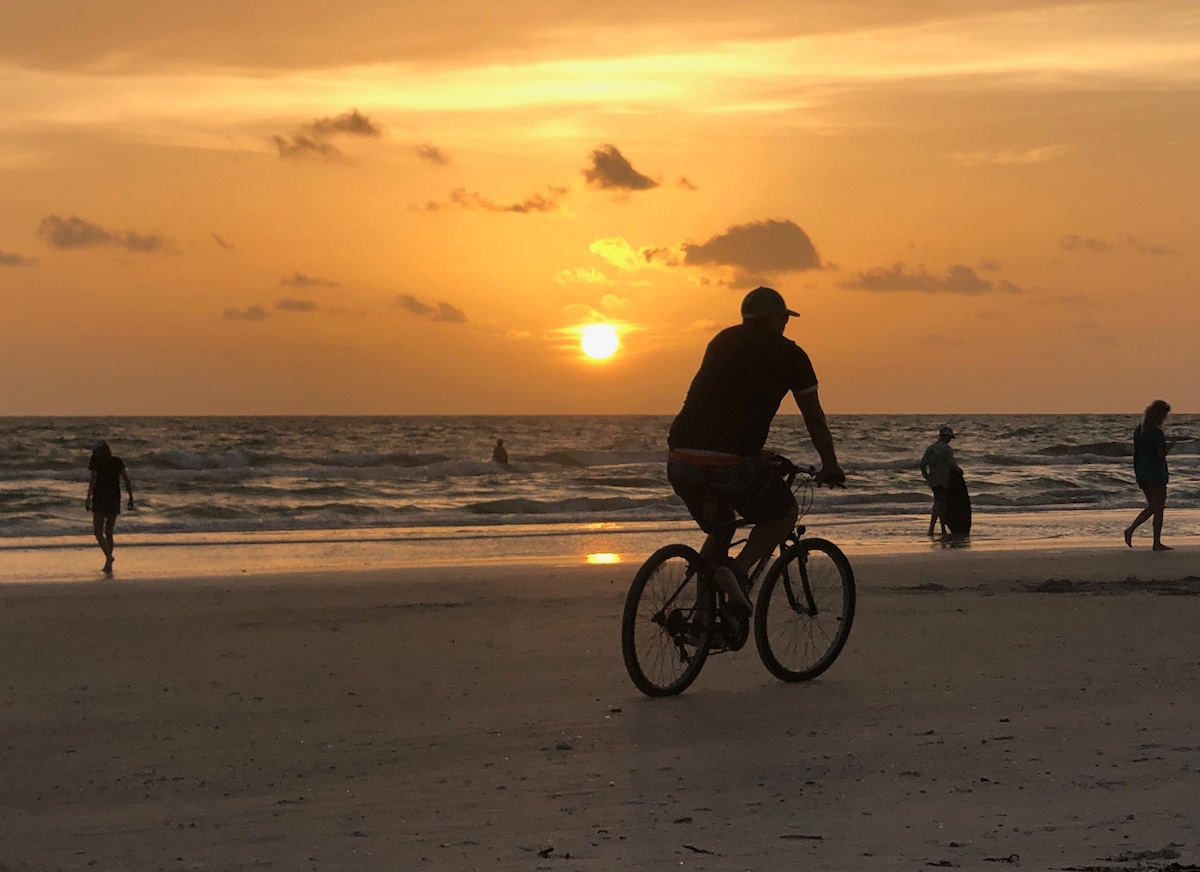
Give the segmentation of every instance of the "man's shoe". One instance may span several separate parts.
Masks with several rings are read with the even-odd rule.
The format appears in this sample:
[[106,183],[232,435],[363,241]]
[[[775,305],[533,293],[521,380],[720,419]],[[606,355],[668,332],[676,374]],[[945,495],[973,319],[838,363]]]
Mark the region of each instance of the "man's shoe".
[[714,570],[713,577],[714,583],[726,594],[730,607],[744,616],[752,615],[753,609],[752,604],[740,585],[736,574],[730,567],[722,566]]

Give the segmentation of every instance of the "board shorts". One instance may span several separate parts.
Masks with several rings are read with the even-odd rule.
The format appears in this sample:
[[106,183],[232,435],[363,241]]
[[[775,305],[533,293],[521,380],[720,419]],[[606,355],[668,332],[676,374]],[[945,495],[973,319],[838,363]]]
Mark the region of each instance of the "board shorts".
[[726,464],[695,463],[673,458],[668,460],[667,475],[675,493],[682,498],[689,512],[704,532],[711,533],[732,522],[737,515],[755,524],[785,516],[795,507],[795,498],[780,474],[779,466],[770,457],[764,455]]
[[948,503],[948,486],[931,486],[933,497],[933,502],[935,507],[946,507]]

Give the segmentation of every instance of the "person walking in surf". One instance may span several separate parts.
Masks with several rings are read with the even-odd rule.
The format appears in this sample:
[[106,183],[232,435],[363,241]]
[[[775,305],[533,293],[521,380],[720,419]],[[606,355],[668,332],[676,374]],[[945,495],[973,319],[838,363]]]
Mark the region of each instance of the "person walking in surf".
[[1153,551],[1164,551],[1172,549],[1162,543],[1161,539],[1169,473],[1166,457],[1176,443],[1166,441],[1162,426],[1172,407],[1163,400],[1155,400],[1145,410],[1142,423],[1135,427],[1133,435],[1134,451],[1133,462],[1136,481],[1146,497],[1147,505],[1124,532],[1125,544],[1133,548],[1132,537],[1137,528],[1153,516]]
[[101,441],[94,446],[89,464],[90,478],[85,508],[93,513],[93,527],[95,538],[107,558],[102,572],[111,573],[114,560],[113,554],[115,521],[121,510],[120,486],[122,481],[128,494],[128,507],[131,511],[135,505],[132,485],[124,464],[120,457],[114,457],[106,441]]

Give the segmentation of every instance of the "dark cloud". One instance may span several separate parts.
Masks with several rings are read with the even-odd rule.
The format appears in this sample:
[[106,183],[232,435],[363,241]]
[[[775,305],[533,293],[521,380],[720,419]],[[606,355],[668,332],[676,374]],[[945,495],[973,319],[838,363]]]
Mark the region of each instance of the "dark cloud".
[[174,240],[159,233],[146,234],[133,231],[112,231],[75,216],[64,218],[58,215],[51,215],[42,219],[37,232],[51,247],[61,250],[67,250],[94,247],[109,247],[122,248],[133,253],[176,253]]
[[395,299],[393,305],[398,308],[402,308],[414,314],[424,316],[432,314],[436,309],[432,306],[424,303],[418,300],[412,295],[398,295]]
[[275,135],[270,139],[275,145],[281,158],[288,159],[315,157],[338,159],[345,156],[332,141],[336,136],[349,136],[377,138],[383,135],[382,128],[355,109],[334,117],[321,118],[299,128],[296,132],[285,136]]
[[659,186],[658,182],[635,170],[629,162],[614,145],[604,144],[590,154],[591,166],[582,171],[587,183],[591,187],[605,190],[638,191],[653,189]]
[[499,203],[478,193],[460,187],[450,192],[448,202],[429,201],[422,206],[409,207],[415,211],[435,212],[450,207],[472,210],[476,209],[491,212],[522,214],[544,213],[557,211],[562,197],[568,192],[566,188],[550,187],[548,195],[536,193],[521,201],[510,203]]
[[318,305],[314,302],[306,300],[290,298],[283,298],[276,303],[275,308],[282,311],[301,312],[312,312],[318,310]]
[[275,145],[281,158],[288,159],[307,157],[320,157],[337,158],[344,157],[343,153],[331,143],[315,139],[303,134],[295,134],[290,137],[275,135],[271,139]]
[[393,306],[436,322],[462,324],[468,321],[465,311],[461,308],[444,301],[432,305],[421,301],[411,295],[397,295],[394,301]]
[[225,240],[220,236],[215,233],[210,233],[210,236],[219,247],[224,250],[231,250],[236,247],[232,244]]
[[223,319],[234,321],[253,322],[262,321],[268,317],[268,313],[260,306],[256,305],[243,309],[239,309],[231,307],[225,309],[223,313]]
[[685,177],[681,176],[676,183],[678,187],[691,191],[695,191],[698,190],[698,186]]
[[896,263],[890,268],[879,267],[858,273],[849,279],[837,284],[840,288],[881,292],[894,292],[913,291],[925,293],[951,293],[971,296],[992,293],[1021,293],[1022,289],[1017,285],[1006,280],[991,280],[982,278],[970,267],[960,264],[953,265],[941,276],[931,273],[921,264],[911,269],[902,263]]
[[382,136],[383,130],[366,116],[360,113],[356,108],[351,111],[334,117],[318,119],[311,123],[307,129],[314,137],[326,139],[338,134],[376,138]]
[[439,165],[446,165],[450,163],[450,158],[442,149],[430,144],[426,144],[417,147],[416,152],[418,157],[427,162]]
[[24,257],[16,253],[0,250],[0,267],[9,267],[30,266],[37,263],[36,259]]
[[446,302],[439,302],[437,305],[437,312],[432,316],[431,320],[441,322],[461,324],[468,321],[465,311],[461,308]]
[[779,274],[821,268],[821,261],[808,235],[792,221],[767,220],[735,226],[701,244],[685,243],[682,248],[685,265],[714,265],[732,267],[736,273],[732,286],[739,287],[755,284],[762,280]]
[[339,282],[313,277],[295,271],[292,275],[281,280],[280,284],[287,286],[299,288],[322,287],[340,287]]

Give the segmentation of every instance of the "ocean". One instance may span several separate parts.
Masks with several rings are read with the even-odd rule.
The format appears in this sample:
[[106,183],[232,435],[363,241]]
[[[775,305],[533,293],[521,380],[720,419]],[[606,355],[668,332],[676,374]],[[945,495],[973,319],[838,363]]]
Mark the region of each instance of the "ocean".
[[[671,416],[397,416],[393,417],[254,417],[0,418],[0,562],[16,551],[95,548],[84,506],[90,444],[103,437],[124,460],[134,483],[138,508],[123,513],[118,524],[118,546],[389,542],[431,542],[431,548],[503,556],[547,535],[636,534],[649,542],[693,532],[684,509],[665,479],[665,440]],[[1144,502],[1131,474],[1131,432],[1139,417],[1129,415],[832,415],[829,421],[848,480],[846,488],[818,492],[808,521],[814,529],[842,541],[882,547],[921,540],[931,499],[917,464],[944,419],[960,434],[953,445],[970,487],[975,515],[972,543],[1118,537],[1126,519],[1113,529],[1117,511],[1132,516]],[[1199,416],[1170,416],[1165,429],[1177,444],[1170,458],[1169,533],[1200,536],[1200,459]],[[767,446],[803,464],[817,461],[799,415],[780,415]],[[511,464],[503,468],[490,460],[496,438],[504,438]]]

